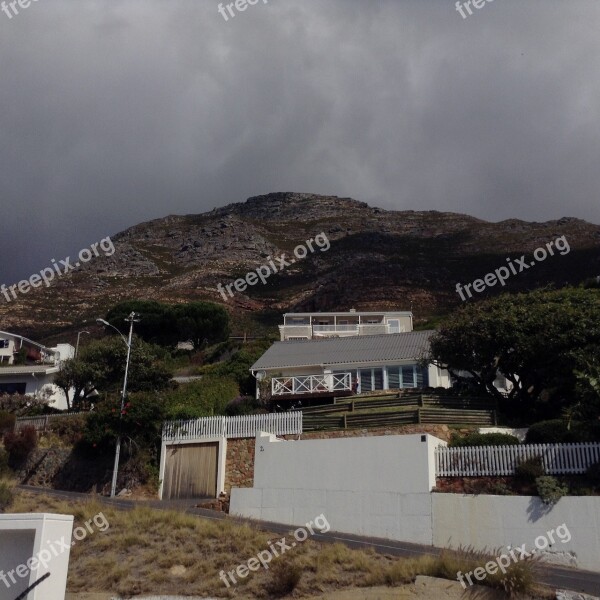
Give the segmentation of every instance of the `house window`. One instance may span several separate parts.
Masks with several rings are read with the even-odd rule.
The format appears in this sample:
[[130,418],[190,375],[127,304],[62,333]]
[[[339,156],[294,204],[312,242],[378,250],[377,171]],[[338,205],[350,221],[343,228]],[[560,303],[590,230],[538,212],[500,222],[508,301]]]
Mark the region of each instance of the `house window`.
[[402,388],[413,388],[417,387],[416,376],[416,367],[413,365],[406,365],[401,367],[402,377]]
[[361,393],[378,390],[383,390],[383,368],[376,368],[374,369],[360,369],[360,387]]
[[286,338],[289,341],[295,341],[308,340],[308,337],[294,336]]
[[387,367],[388,385],[388,389],[414,388],[423,386],[424,378],[422,370],[415,365],[404,365],[400,366],[393,366]]
[[26,383],[0,383],[0,394],[19,394],[24,395],[26,391]]
[[9,348],[10,344],[10,340],[6,339],[0,339],[0,349],[5,349]]

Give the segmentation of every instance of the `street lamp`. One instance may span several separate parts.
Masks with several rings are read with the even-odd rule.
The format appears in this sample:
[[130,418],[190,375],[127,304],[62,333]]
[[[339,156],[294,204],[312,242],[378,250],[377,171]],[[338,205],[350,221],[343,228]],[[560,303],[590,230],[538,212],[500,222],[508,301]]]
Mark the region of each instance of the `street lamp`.
[[130,323],[130,326],[128,339],[114,326],[103,319],[96,319],[97,323],[113,328],[120,335],[127,347],[127,356],[121,400],[119,431],[116,447],[110,498],[114,498],[116,494],[116,488],[120,454],[122,421],[125,402],[129,367],[132,343],[133,327],[134,322],[139,322],[134,311],[131,314],[124,320]]
[[90,334],[90,332],[88,331],[80,331],[79,333],[78,331],[76,347],[74,357],[76,358],[78,354],[78,351],[80,339],[81,334]]

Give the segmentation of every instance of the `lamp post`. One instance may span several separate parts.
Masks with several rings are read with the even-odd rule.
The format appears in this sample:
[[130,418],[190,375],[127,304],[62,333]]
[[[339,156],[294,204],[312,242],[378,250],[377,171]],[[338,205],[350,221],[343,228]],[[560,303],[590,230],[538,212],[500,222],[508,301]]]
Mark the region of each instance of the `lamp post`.
[[117,439],[113,472],[110,497],[114,498],[116,494],[116,489],[119,463],[121,443],[121,437],[122,421],[126,395],[128,375],[132,343],[133,327],[134,322],[138,322],[135,311],[131,313],[125,321],[130,323],[129,334],[128,339],[115,327],[103,319],[96,319],[97,323],[113,328],[121,336],[127,347],[127,355],[122,393],[121,398],[121,403],[119,421],[119,431]]
[[78,351],[80,339],[81,334],[90,334],[90,332],[88,331],[80,331],[79,333],[78,331],[76,347],[74,357],[76,358],[78,354]]

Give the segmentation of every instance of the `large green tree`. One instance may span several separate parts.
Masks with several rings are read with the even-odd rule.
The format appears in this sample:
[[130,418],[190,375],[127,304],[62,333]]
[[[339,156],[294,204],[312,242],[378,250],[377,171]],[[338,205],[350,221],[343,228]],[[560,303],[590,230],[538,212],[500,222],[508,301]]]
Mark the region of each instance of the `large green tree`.
[[[457,311],[432,339],[432,357],[439,365],[445,365],[457,379],[460,371],[467,372],[478,388],[514,404],[527,403],[530,407],[532,400],[543,404],[548,413],[579,403],[577,378],[585,380],[586,373],[592,377],[588,388],[593,390],[593,370],[600,344],[600,290],[566,288],[561,290],[541,291],[511,295],[507,294],[485,301],[469,304]],[[498,371],[502,372],[514,386],[507,399],[503,398],[492,385]]]
[[168,346],[173,346],[179,341],[193,340],[195,347],[200,347],[205,343],[211,344],[225,340],[229,334],[229,315],[223,307],[209,302],[195,302],[171,305],[154,301],[140,300],[133,300],[118,304],[109,311],[106,318],[112,325],[122,329],[125,318],[133,311],[140,315],[140,320],[135,326],[136,333],[147,342]]

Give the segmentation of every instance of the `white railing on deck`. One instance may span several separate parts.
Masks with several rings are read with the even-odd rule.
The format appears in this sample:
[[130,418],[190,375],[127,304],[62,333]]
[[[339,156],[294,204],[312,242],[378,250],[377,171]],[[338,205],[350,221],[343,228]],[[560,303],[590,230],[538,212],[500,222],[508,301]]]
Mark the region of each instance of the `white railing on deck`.
[[177,441],[201,438],[216,438],[220,437],[233,438],[248,438],[255,437],[258,431],[263,431],[278,435],[293,435],[302,433],[302,413],[297,411],[282,413],[274,413],[254,415],[246,415],[230,417],[209,417],[190,420],[184,420],[168,421],[163,424],[163,441]]
[[510,446],[467,447],[438,447],[435,452],[436,458],[436,475],[442,477],[473,476],[500,476],[513,475],[518,464],[523,461],[540,457],[546,474],[580,474],[585,472],[589,466],[600,461],[600,443],[575,443],[573,444],[529,444]]
[[297,376],[281,377],[274,377],[272,380],[272,396],[280,396],[321,393],[342,392],[352,390],[351,373],[337,373],[335,374],[326,374]]

